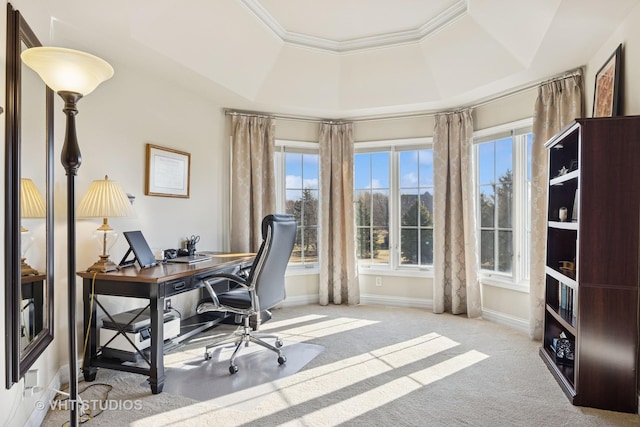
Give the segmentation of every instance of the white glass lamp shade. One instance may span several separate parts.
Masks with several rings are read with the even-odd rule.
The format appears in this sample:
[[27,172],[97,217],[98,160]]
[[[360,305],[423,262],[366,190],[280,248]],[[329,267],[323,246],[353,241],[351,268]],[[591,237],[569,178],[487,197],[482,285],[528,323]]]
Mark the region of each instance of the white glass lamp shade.
[[34,47],[21,52],[22,61],[39,75],[46,85],[56,92],[66,91],[78,93],[85,96],[92,92],[99,85],[113,76],[114,70],[109,63],[98,57],[84,52],[65,48],[53,47]]

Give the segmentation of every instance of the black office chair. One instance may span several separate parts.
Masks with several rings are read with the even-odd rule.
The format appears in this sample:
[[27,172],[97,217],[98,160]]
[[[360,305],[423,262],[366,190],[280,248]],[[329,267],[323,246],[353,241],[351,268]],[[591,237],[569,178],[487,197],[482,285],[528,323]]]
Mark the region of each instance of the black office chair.
[[[247,277],[237,274],[218,274],[208,277],[203,281],[210,296],[199,301],[196,310],[198,314],[209,312],[224,312],[236,314],[241,318],[243,329],[226,338],[206,346],[205,353],[205,361],[211,358],[211,348],[230,342],[238,343],[230,359],[229,373],[234,374],[238,371],[235,359],[243,343],[247,346],[253,342],[277,353],[280,366],[287,361],[281,349],[283,344],[280,338],[275,335],[268,335],[251,332],[250,320],[253,319],[255,330],[259,330],[261,313],[270,309],[285,299],[285,283],[284,276],[293,248],[296,236],[296,221],[292,215],[267,215],[262,222],[262,233],[263,241]],[[228,279],[240,285],[239,287],[217,295],[211,285],[221,278]],[[262,340],[267,338],[275,339],[275,347]]]

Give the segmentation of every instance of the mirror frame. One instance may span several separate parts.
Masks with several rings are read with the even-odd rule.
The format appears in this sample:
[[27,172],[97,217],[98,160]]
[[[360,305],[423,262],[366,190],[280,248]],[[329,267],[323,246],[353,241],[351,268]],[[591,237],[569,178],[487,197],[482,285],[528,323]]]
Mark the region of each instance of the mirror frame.
[[5,140],[5,306],[6,388],[10,388],[21,379],[53,340],[54,303],[53,242],[53,156],[54,147],[53,126],[53,91],[46,86],[45,109],[46,185],[45,194],[46,212],[46,277],[44,327],[23,352],[20,348],[21,322],[20,313],[21,298],[20,219],[21,137],[21,104],[22,92],[21,87],[22,63],[20,55],[23,42],[28,47],[43,46],[20,13],[7,3],[6,89]]

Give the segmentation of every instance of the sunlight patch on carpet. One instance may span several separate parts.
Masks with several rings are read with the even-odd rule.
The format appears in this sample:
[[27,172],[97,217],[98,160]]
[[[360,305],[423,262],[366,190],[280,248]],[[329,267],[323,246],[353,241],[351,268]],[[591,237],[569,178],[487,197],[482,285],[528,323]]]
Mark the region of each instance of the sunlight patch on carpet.
[[[401,368],[414,364],[425,364],[430,357],[456,347],[459,343],[437,333],[430,333],[419,337],[401,342],[342,360],[302,371],[287,379],[278,392],[289,406],[302,405],[309,401],[321,398],[351,388],[355,384],[368,382],[381,375],[392,373]],[[310,425],[338,425],[427,385],[473,365],[489,356],[474,350],[445,360],[407,375],[403,375],[383,385],[353,396],[338,403],[306,415],[303,420]],[[269,414],[268,408],[262,415]]]
[[400,377],[390,382],[354,396],[306,415],[301,420],[297,420],[291,425],[300,425],[301,421],[305,425],[326,425],[327,420],[331,420],[331,425],[338,425],[347,422],[376,408],[401,398],[431,383],[444,379],[448,376],[467,368],[489,357],[483,353],[473,350],[456,356],[407,376]]
[[355,329],[379,323],[378,321],[372,321],[368,320],[342,317],[308,325],[292,328],[286,330],[286,335],[293,336],[299,336],[301,340],[324,337],[330,335],[346,332]]

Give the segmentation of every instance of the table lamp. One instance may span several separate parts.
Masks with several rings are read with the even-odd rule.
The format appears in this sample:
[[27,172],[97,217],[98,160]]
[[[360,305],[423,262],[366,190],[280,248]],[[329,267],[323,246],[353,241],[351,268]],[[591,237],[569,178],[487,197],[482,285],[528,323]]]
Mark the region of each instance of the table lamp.
[[[41,195],[33,181],[27,178],[22,178],[20,190],[20,214],[21,218],[46,218],[46,210],[45,203]],[[33,275],[37,275],[38,271],[30,266],[26,262],[26,254],[33,243],[34,239],[30,231],[21,224],[21,276]]]
[[78,425],[78,385],[75,370],[77,359],[76,284],[76,249],[75,238],[76,234],[75,191],[75,177],[82,161],[76,133],[75,117],[78,112],[77,103],[82,97],[91,93],[103,82],[111,78],[114,73],[113,67],[101,58],[87,53],[70,49],[54,47],[34,47],[24,50],[21,54],[22,61],[37,73],[43,81],[63,99],[64,103],[63,111],[66,116],[66,128],[64,142],[61,154],[61,162],[66,171],[67,181],[67,262],[69,349],[69,385],[70,425],[74,427]]
[[119,236],[108,223],[108,218],[113,217],[123,217],[132,216],[134,212],[128,196],[117,182],[109,180],[107,175],[103,180],[97,180],[93,181],[78,207],[78,217],[85,218],[103,218],[103,223],[94,233],[94,238],[101,252],[98,259],[87,271],[107,272],[117,270],[117,265],[110,260],[109,252]]

